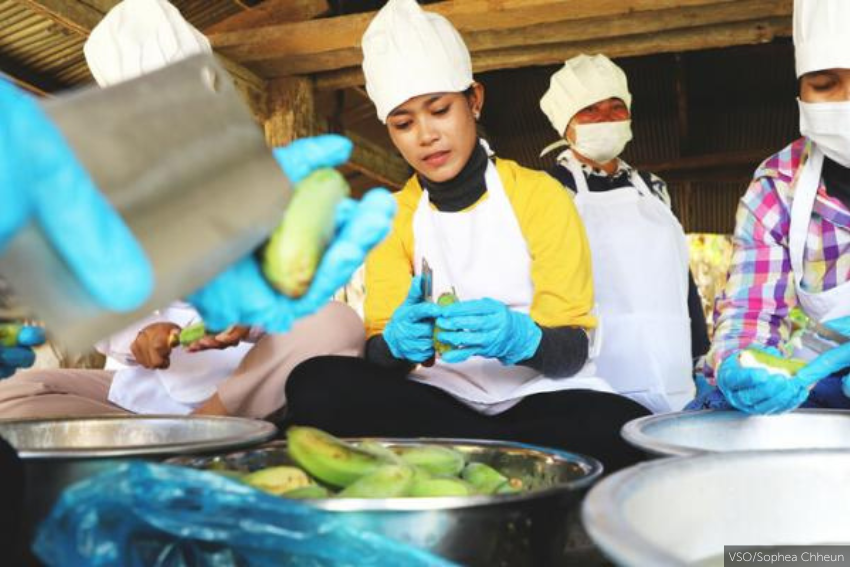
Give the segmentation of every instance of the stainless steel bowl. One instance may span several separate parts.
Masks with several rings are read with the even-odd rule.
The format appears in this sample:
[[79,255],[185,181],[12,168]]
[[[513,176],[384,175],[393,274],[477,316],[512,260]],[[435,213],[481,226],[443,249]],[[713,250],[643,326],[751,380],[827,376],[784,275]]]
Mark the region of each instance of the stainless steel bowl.
[[99,416],[43,419],[0,420],[0,435],[16,449],[24,464],[27,487],[26,492],[27,525],[30,529],[47,514],[64,488],[77,481],[132,459],[161,460],[175,455],[226,450],[257,444],[267,440],[276,433],[275,425],[262,421],[228,417],[182,416]]
[[839,450],[790,450],[780,451],[715,453],[680,458],[655,460],[619,472],[603,480],[590,491],[583,505],[582,515],[586,530],[607,556],[619,565],[664,567],[682,565],[723,566],[723,545],[765,545],[850,544],[850,452]]
[[631,444],[653,455],[668,456],[681,456],[712,452],[727,452],[761,450],[826,449],[850,449],[850,411],[805,409],[785,414],[768,416],[752,416],[736,411],[705,411],[670,413],[636,419],[623,426],[622,435]]
[[[354,499],[319,499],[303,501],[319,509],[344,514],[352,526],[361,527],[428,550],[465,565],[548,566],[573,562],[586,565],[602,559],[584,534],[578,519],[578,505],[585,491],[601,474],[603,467],[594,459],[566,452],[516,443],[451,439],[372,439],[390,447],[424,443],[448,446],[464,453],[469,461],[484,462],[511,476],[521,478],[532,490],[514,495],[430,498]],[[270,466],[293,463],[288,455],[285,442],[279,441],[251,450],[215,456],[169,458],[168,463],[203,469],[233,470],[247,472]]]

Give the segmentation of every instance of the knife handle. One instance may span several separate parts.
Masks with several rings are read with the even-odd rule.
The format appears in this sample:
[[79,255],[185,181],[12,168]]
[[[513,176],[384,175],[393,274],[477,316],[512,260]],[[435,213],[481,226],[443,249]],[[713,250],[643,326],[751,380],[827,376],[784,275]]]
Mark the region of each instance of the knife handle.
[[424,367],[431,367],[434,365],[435,361],[435,357],[433,356],[428,359],[422,363],[423,368]]

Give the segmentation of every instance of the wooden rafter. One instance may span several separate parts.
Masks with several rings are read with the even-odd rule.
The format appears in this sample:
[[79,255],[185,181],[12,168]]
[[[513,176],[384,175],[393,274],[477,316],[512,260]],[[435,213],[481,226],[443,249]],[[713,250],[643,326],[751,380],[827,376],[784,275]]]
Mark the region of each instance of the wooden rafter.
[[[88,36],[93,28],[103,17],[106,11],[116,4],[119,0],[89,0],[85,2],[77,0],[16,0],[21,4],[36,12],[45,16],[63,27],[84,37]],[[234,77],[237,87],[245,95],[256,114],[264,114],[265,81],[252,71],[220,55],[220,59],[225,67]]]
[[290,22],[295,22],[309,20],[326,13],[330,10],[327,0],[267,0],[254,7],[236,14],[205,29],[204,33],[208,35],[219,33],[246,30],[258,27]]
[[[574,54],[590,48],[616,55],[639,55],[651,53],[692,50],[762,41],[775,33],[789,34],[792,0],[572,0],[464,0],[429,5],[427,9],[447,16],[461,32],[472,53],[475,69],[479,71],[553,63],[563,59],[565,54]],[[210,38],[218,50],[267,77],[314,73],[319,87],[341,87],[362,84],[360,39],[374,12],[311,21],[267,26],[246,31],[212,34]],[[704,32],[710,36],[703,41]]]

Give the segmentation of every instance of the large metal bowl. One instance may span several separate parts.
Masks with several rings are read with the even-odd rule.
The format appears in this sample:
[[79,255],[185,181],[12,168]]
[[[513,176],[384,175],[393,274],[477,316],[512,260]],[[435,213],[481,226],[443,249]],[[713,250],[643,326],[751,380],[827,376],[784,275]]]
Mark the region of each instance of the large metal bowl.
[[782,451],[714,453],[681,458],[655,460],[619,472],[603,480],[590,491],[583,505],[583,520],[589,535],[617,565],[660,567],[686,565],[723,566],[723,545],[761,545],[766,546],[832,544],[850,544],[850,452],[838,450],[790,450]]
[[684,456],[704,453],[767,450],[818,449],[841,449],[850,450],[850,411],[805,409],[785,414],[766,416],[752,416],[736,411],[705,411],[672,413],[639,418],[624,425],[622,435],[631,444],[653,455],[668,456]]
[[[601,474],[602,468],[598,461],[576,454],[517,443],[450,439],[371,439],[388,447],[427,443],[450,447],[465,454],[468,461],[483,462],[495,467],[507,475],[521,478],[531,490],[515,495],[427,498],[353,499],[319,499],[303,501],[319,509],[343,514],[351,525],[361,527],[425,549],[465,565],[508,566],[547,566],[571,563],[587,565],[601,558],[584,533],[578,520],[578,505],[586,490]],[[171,458],[168,463],[203,469],[232,470],[247,472],[274,465],[293,464],[282,440],[256,449],[217,456]]]
[[26,483],[26,525],[30,529],[47,514],[64,488],[77,481],[132,459],[160,460],[177,455],[233,449],[261,443],[276,434],[276,426],[262,421],[228,417],[184,416],[113,416],[10,420],[0,420],[0,435],[16,449],[24,464]]

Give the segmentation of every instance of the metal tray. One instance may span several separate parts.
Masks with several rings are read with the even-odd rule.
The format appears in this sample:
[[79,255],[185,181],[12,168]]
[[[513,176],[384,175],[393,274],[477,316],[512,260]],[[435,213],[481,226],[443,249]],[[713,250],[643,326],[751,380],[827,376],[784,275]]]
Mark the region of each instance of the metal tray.
[[[575,561],[587,564],[598,555],[585,536],[578,521],[578,505],[584,493],[602,472],[601,464],[590,458],[566,452],[517,443],[455,439],[371,439],[390,447],[425,443],[448,446],[464,453],[469,461],[485,462],[508,475],[521,478],[532,490],[514,495],[430,498],[354,499],[331,498],[302,501],[310,506],[333,513],[345,514],[345,520],[360,528],[377,532],[428,550],[465,565],[530,565],[557,565]],[[292,464],[282,440],[255,449],[222,455],[172,458],[167,463],[203,469],[225,469],[248,472],[268,466]]]
[[766,416],[752,416],[736,411],[715,411],[711,410],[663,414],[636,419],[624,425],[622,435],[629,443],[653,455],[666,456],[681,456],[715,452],[728,452],[758,450],[827,449],[850,449],[850,411],[836,410],[804,409],[785,414]]
[[764,546],[850,544],[850,452],[841,450],[788,450],[717,453],[651,461],[619,472],[603,480],[590,491],[583,505],[582,516],[587,531],[603,552],[617,564],[627,566],[723,566],[724,545]]

